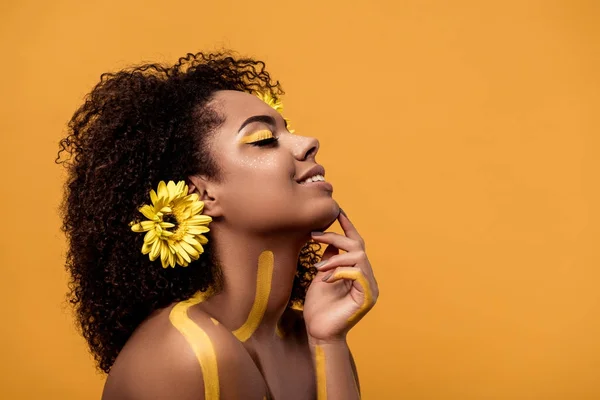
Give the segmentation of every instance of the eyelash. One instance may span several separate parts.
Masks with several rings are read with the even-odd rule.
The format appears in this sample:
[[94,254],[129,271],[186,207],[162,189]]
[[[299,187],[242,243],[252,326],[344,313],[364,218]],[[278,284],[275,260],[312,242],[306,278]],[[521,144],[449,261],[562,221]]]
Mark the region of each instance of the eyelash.
[[276,143],[278,140],[278,138],[276,137],[272,137],[258,141],[250,143],[251,145],[256,146],[265,146]]

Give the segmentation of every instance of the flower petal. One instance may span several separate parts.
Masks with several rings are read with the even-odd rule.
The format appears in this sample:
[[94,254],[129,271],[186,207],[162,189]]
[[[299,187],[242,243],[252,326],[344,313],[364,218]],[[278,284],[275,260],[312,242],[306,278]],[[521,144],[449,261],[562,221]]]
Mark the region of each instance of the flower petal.
[[158,257],[160,250],[160,240],[155,240],[152,245],[152,247],[150,253],[150,260],[153,261]]
[[201,244],[203,245],[208,243],[208,239],[203,235],[197,234],[199,235],[195,235],[196,240]]
[[192,257],[196,257],[200,254],[199,253],[196,249],[186,242],[184,241],[180,241],[180,243],[179,243],[184,250]]
[[150,220],[158,220],[158,218],[153,208],[154,207],[152,207],[148,205],[143,205],[143,206],[139,208],[139,210],[144,216]]
[[176,196],[177,192],[176,187],[176,185],[174,181],[170,180],[167,184],[167,188],[170,201],[171,200],[173,200]]
[[207,224],[211,222],[212,222],[212,218],[210,216],[206,215],[194,215],[187,220],[188,224],[191,225]]
[[157,235],[155,231],[153,230],[148,230],[144,237],[144,242],[150,242],[150,243],[156,239],[157,237]]
[[155,206],[158,200],[158,198],[157,193],[153,190],[155,189],[151,189],[150,193],[150,197],[153,205]]
[[153,243],[154,242],[144,242],[143,246],[142,247],[142,254],[148,254],[151,250]]
[[189,226],[188,229],[188,233],[195,234],[193,235],[202,234],[210,231],[210,229],[206,227],[201,225],[196,225],[198,226]]
[[197,202],[193,202],[191,208],[191,214],[194,215],[201,213],[204,207],[204,202],[202,201],[195,201]]
[[165,200],[166,198],[168,202],[169,194],[167,188],[167,186],[164,181],[160,181],[158,186],[158,190],[157,194],[159,198],[160,199]]
[[[180,194],[184,194],[185,182],[184,180],[181,180],[177,183],[176,188],[177,194],[182,195]],[[185,194],[187,194],[186,192]]]
[[168,266],[168,260],[170,252],[168,248],[168,245],[164,242],[166,241],[161,241],[161,246],[160,255],[162,267],[165,268]]

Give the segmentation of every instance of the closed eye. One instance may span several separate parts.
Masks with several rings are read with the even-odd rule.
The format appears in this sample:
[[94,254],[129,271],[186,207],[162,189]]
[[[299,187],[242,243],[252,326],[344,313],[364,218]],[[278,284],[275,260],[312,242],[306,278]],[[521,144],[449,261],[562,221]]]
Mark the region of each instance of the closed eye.
[[271,137],[269,138],[257,141],[248,144],[250,144],[256,146],[265,146],[269,145],[274,144],[278,141],[278,138],[276,137]]

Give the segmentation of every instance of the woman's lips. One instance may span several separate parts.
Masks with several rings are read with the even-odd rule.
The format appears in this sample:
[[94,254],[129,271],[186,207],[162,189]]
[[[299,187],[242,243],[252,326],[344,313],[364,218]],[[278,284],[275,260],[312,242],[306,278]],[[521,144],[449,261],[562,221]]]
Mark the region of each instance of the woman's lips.
[[302,186],[313,187],[323,189],[329,191],[329,192],[333,192],[333,188],[332,184],[326,181],[316,181],[312,182],[298,183]]

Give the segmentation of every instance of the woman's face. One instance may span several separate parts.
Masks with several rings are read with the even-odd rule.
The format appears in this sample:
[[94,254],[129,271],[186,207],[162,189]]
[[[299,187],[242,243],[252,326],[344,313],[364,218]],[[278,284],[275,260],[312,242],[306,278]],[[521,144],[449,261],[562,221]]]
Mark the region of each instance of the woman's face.
[[220,169],[222,180],[210,183],[213,192],[208,194],[215,199],[215,211],[223,217],[223,222],[242,230],[256,233],[280,231],[307,231],[325,229],[335,221],[340,209],[332,197],[333,186],[326,182],[306,182],[304,179],[324,174],[323,168],[314,160],[319,148],[318,139],[289,133],[282,115],[253,94],[236,91],[220,91],[215,94],[212,107],[225,117],[224,123],[217,129],[211,142],[211,153]]

